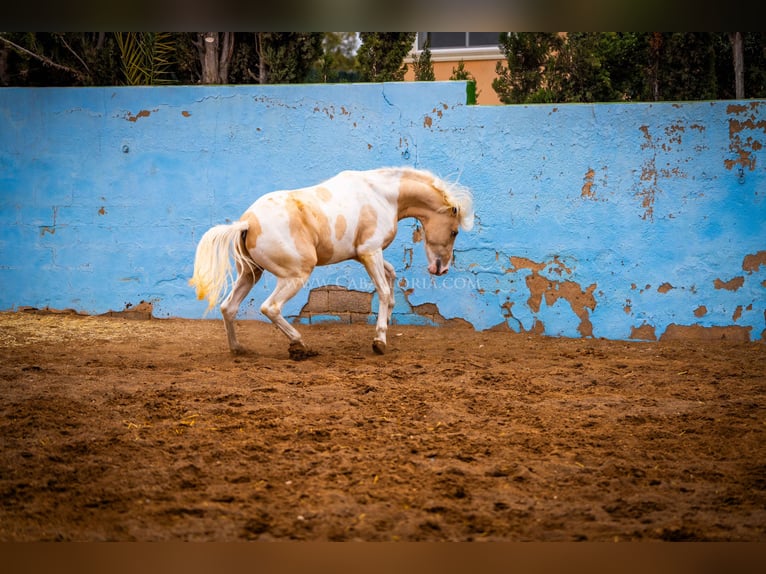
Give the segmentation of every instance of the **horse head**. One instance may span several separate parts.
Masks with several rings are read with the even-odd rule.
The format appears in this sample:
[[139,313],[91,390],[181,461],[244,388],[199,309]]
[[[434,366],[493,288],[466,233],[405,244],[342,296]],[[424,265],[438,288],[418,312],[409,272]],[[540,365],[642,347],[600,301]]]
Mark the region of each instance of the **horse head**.
[[456,184],[449,184],[438,179],[434,186],[443,193],[445,205],[439,208],[422,218],[425,237],[425,249],[428,262],[428,272],[434,275],[443,275],[448,271],[453,258],[453,251],[454,243],[460,229],[469,230],[473,227],[474,216],[470,191]]

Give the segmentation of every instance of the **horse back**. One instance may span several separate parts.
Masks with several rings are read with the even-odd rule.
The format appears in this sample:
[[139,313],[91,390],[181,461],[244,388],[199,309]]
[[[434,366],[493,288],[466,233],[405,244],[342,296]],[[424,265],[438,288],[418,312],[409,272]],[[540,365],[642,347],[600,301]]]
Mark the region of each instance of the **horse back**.
[[270,263],[280,267],[299,266],[305,269],[318,265],[326,265],[357,257],[362,254],[384,248],[394,239],[397,221],[395,200],[378,192],[362,178],[354,177],[358,172],[345,172],[321,184],[301,189],[272,192],[261,197],[241,217],[250,221],[250,230],[257,230],[257,235],[248,233],[246,244],[256,262],[268,270]]

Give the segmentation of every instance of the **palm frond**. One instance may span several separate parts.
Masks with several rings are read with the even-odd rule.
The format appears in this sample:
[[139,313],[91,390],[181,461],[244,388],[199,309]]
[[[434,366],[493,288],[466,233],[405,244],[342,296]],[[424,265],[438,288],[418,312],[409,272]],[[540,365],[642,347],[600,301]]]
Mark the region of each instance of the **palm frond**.
[[126,85],[164,85],[173,83],[173,79],[170,73],[173,55],[175,51],[172,33],[156,32],[143,33],[127,32],[116,34],[117,42],[120,52]]

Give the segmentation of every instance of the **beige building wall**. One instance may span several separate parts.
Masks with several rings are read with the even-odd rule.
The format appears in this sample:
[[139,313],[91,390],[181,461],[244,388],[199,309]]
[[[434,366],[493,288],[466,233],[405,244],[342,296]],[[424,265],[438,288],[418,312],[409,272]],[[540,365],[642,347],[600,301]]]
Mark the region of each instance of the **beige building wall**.
[[[431,57],[435,78],[438,82],[449,80],[461,59],[464,63],[464,69],[476,79],[477,87],[477,105],[502,105],[497,94],[492,87],[492,81],[497,77],[496,70],[496,62],[507,63],[501,53],[496,55],[482,54],[472,59],[470,55],[448,54],[441,55],[438,50],[432,50]],[[412,63],[416,60],[417,54],[413,52],[405,61],[409,67],[405,76],[405,81],[414,81],[414,72]]]
[[[492,81],[497,77],[496,70],[496,60],[476,60],[474,61],[464,60],[464,69],[472,74],[476,80],[477,86],[477,104],[482,105],[500,105],[501,103],[497,94],[492,87]],[[439,81],[449,80],[453,73],[453,69],[458,67],[458,61],[449,61],[445,62],[432,62],[434,70],[435,79]],[[414,81],[414,73],[412,69],[412,65],[408,65],[408,71],[405,77],[405,81]]]

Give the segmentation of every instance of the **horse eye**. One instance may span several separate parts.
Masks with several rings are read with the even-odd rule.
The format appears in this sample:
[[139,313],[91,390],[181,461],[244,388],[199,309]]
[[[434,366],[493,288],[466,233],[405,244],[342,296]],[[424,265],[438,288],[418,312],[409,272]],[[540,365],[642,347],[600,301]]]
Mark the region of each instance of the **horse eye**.
[[451,233],[451,237],[455,238],[458,234],[458,232],[457,230],[453,230]]

